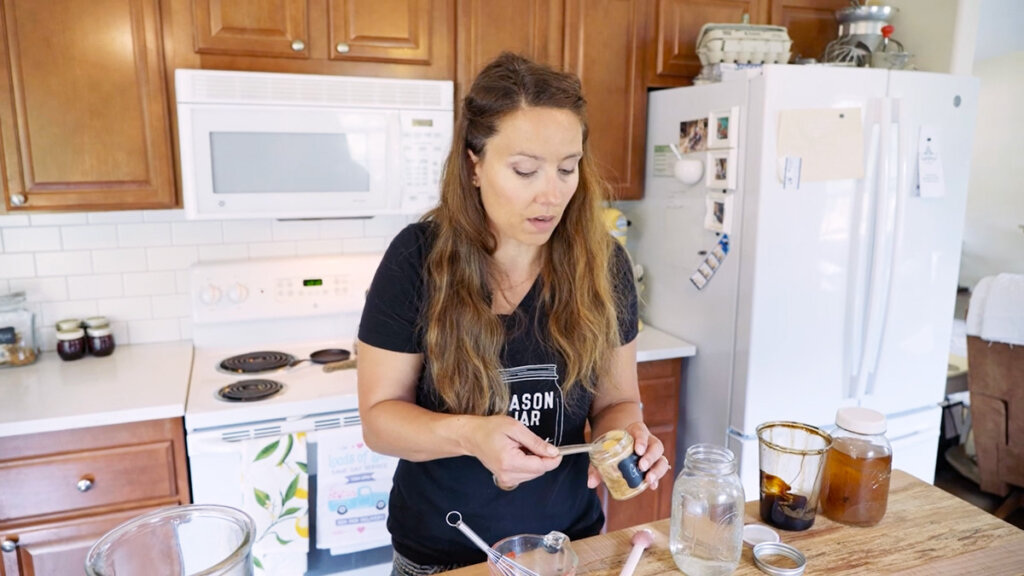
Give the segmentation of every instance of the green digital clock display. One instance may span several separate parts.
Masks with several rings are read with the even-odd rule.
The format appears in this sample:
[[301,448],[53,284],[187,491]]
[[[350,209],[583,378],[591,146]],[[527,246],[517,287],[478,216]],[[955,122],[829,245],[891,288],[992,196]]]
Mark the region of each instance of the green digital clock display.
[[322,279],[304,279],[303,282],[303,286],[308,287],[322,286],[323,284]]

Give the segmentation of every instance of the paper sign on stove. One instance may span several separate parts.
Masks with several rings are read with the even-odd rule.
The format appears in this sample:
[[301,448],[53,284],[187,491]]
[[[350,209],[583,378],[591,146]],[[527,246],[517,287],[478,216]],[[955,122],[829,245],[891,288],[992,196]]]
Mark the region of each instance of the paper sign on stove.
[[390,490],[398,459],[373,452],[364,444],[360,427],[343,427],[345,428],[317,432],[317,491],[316,548],[329,549],[332,555],[345,554],[390,545],[391,539],[386,527]]

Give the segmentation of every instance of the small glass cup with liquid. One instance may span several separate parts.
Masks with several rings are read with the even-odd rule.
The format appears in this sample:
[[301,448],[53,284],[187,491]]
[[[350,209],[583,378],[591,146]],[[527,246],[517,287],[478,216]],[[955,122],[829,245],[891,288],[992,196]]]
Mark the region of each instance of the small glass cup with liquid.
[[826,454],[833,442],[831,435],[816,427],[796,422],[775,421],[761,424],[756,430],[759,442],[760,494],[760,515],[763,521],[781,529],[797,531],[808,529],[813,525],[817,511],[822,474]]

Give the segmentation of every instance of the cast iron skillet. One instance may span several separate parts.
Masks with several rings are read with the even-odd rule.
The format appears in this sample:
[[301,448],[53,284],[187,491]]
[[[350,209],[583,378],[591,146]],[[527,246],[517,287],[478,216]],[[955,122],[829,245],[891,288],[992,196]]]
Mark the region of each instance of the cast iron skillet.
[[318,350],[310,354],[310,358],[299,359],[293,360],[288,367],[293,367],[305,361],[310,361],[316,364],[326,364],[348,360],[351,356],[351,352],[345,349],[326,349]]

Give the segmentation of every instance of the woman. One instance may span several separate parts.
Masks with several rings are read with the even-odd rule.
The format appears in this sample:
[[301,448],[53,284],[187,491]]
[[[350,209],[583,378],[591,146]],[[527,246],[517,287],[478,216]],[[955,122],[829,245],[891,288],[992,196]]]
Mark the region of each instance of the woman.
[[396,575],[424,575],[486,559],[461,532],[445,524],[445,515],[454,509],[488,543],[513,534],[561,531],[575,539],[597,534],[605,521],[594,490],[601,482],[586,455],[558,456],[556,445],[584,442],[584,427],[589,421],[593,438],[609,430],[624,429],[633,434],[640,465],[652,490],[669,468],[662,443],[642,423],[636,368],[637,302],[629,259],[603,227],[600,216],[604,192],[588,154],[585,109],[579,79],[506,52],[482,70],[464,100],[444,173],[440,205],[398,234],[385,254],[368,295],[360,327],[359,402],[365,441],[373,450],[402,458],[394,477],[388,524],[394,546]]

